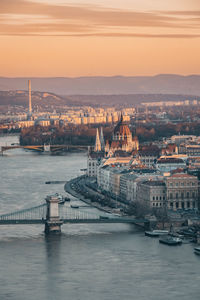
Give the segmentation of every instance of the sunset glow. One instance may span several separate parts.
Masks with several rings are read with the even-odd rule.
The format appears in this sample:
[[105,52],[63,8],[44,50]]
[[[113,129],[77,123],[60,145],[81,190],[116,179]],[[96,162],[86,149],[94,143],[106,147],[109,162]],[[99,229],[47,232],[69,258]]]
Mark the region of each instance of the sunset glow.
[[0,39],[1,43],[0,52],[0,76],[62,76],[125,75],[152,75],[160,73],[199,74],[200,62],[199,56],[200,50],[200,2],[196,0],[170,0],[166,1],[154,0],[119,0],[101,1],[95,0],[88,2],[84,0],[69,1],[65,0],[32,1],[24,0],[1,0],[0,8]]

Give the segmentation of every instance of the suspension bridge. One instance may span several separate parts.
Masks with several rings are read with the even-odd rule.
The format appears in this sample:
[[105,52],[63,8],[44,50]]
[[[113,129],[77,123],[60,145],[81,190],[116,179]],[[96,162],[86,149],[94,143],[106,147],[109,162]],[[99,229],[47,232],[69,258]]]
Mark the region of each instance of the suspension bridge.
[[45,224],[45,233],[56,233],[61,232],[61,225],[66,224],[90,224],[94,223],[99,224],[126,223],[140,225],[144,225],[144,227],[147,227],[148,221],[144,219],[140,220],[132,217],[123,217],[99,211],[100,212],[90,212],[84,211],[67,206],[59,204],[60,201],[57,196],[53,195],[46,197],[46,203],[30,208],[21,210],[6,214],[0,215],[0,225],[41,224]]

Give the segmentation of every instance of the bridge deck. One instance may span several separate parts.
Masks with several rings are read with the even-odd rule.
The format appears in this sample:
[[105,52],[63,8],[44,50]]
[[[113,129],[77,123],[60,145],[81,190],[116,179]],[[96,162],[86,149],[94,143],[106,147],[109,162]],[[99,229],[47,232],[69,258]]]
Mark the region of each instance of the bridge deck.
[[[91,224],[98,223],[107,224],[117,223],[134,224],[144,224],[145,222],[145,220],[139,220],[131,218],[122,218],[118,217],[120,218],[108,218],[90,219],[63,219],[59,220],[61,221],[65,224]],[[14,220],[0,220],[0,225],[14,225],[33,224],[45,224],[46,220],[42,219],[18,219]]]

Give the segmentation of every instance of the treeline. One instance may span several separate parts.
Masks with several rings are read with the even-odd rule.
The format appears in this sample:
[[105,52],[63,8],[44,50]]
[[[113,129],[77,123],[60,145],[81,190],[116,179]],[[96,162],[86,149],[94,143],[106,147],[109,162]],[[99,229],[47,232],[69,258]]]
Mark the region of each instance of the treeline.
[[190,135],[199,135],[200,131],[200,123],[198,122],[193,122],[191,123],[187,122],[183,122],[181,123],[175,124],[171,123],[165,124],[147,124],[136,127],[136,134],[138,137],[140,142],[157,140],[162,138],[163,137],[169,137],[173,135],[181,134]]
[[[53,145],[59,144],[84,145],[94,145],[95,141],[96,133],[96,128],[101,126],[95,125],[78,125],[68,124],[64,126],[54,126],[46,127],[36,126],[24,129],[21,130],[20,141],[20,145],[43,145],[44,143],[48,144],[49,143]],[[166,124],[151,124],[153,123],[138,125],[135,129],[132,127],[133,131],[138,138],[140,143],[148,141],[150,142],[156,140],[178,134],[195,135],[199,135],[200,129],[200,123],[196,122],[188,123],[190,122],[182,122],[184,123],[174,124],[170,123]],[[108,138],[108,140],[112,140],[112,134],[114,129],[114,125],[104,125],[103,128],[105,142]]]
[[[36,126],[24,129],[22,129],[20,137],[20,145],[41,145],[45,144],[60,145],[65,145],[63,144],[70,145],[94,145],[95,141],[96,133],[96,128],[88,125],[74,125],[70,124],[63,127],[57,126],[56,127],[52,126],[48,127]],[[111,133],[113,128],[104,127],[105,138],[110,138]]]

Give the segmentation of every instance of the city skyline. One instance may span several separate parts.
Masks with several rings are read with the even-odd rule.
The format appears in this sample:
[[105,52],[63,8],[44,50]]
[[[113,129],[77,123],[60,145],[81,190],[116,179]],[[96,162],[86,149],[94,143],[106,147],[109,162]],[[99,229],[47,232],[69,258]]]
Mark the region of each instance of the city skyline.
[[15,77],[26,76],[61,76],[66,77],[93,76],[106,76],[121,75],[130,76],[153,75],[161,73],[167,73],[187,75],[192,74],[199,74],[200,63],[198,57],[200,49],[199,19],[200,11],[200,3],[196,0],[170,0],[166,2],[154,0],[129,0],[105,1],[95,0],[91,1],[82,0],[76,1],[58,0],[2,0],[0,16],[0,37],[1,43],[0,58],[1,76]]

